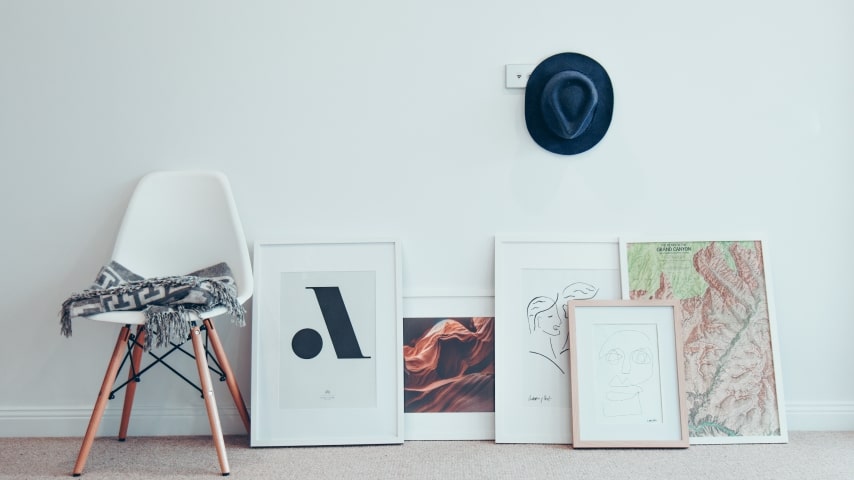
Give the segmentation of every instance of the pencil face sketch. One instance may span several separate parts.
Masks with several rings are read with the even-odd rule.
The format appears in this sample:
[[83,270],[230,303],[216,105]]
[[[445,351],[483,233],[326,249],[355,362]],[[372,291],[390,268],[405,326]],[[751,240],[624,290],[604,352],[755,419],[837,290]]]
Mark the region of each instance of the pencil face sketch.
[[556,293],[552,296],[537,296],[530,301],[527,306],[527,318],[531,343],[530,353],[544,359],[559,370],[561,374],[566,374],[568,367],[569,335],[567,308],[567,302],[574,299],[579,300],[594,298],[598,292],[598,288],[593,285],[583,282],[576,282],[567,286],[561,291]]
[[661,411],[661,396],[658,378],[659,359],[657,354],[658,348],[654,325],[641,325],[626,329],[621,329],[601,335],[596,369],[597,387],[597,404],[601,407],[600,416],[609,423],[654,423],[660,421]]

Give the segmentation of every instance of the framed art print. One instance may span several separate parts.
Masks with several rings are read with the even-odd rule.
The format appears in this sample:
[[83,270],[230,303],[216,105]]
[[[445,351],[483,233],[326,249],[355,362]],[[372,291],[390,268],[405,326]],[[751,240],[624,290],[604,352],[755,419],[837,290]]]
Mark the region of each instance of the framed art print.
[[571,416],[569,359],[569,336],[566,306],[569,300],[617,299],[621,297],[620,289],[619,244],[617,238],[595,239],[554,236],[497,236],[495,242],[496,385],[495,435],[497,443],[545,443],[568,444],[572,442],[570,426]]
[[291,243],[256,243],[254,251],[255,288],[252,324],[252,426],[250,440],[252,446],[332,445],[402,443],[403,437],[401,327],[400,250],[396,241],[365,241],[361,242]]
[[684,387],[680,305],[675,301],[634,301],[630,300],[595,301],[570,301],[568,305],[570,332],[573,448],[683,448],[689,445]]
[[787,436],[770,280],[767,270],[767,242],[749,237],[740,239],[683,241],[679,240],[654,241],[621,239],[624,297],[634,299],[673,299],[679,301],[682,309],[688,419],[691,444],[743,443],[785,443]]
[[406,440],[494,440],[495,365],[494,351],[494,309],[492,293],[474,294],[434,293],[405,295],[404,302],[403,337],[404,371],[404,415]]

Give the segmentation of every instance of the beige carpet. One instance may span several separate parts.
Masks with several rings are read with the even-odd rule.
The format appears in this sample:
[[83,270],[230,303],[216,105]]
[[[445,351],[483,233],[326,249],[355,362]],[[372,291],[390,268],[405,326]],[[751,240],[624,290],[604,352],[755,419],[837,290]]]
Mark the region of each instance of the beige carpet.
[[[485,441],[411,441],[402,445],[293,448],[249,448],[247,436],[231,436],[226,439],[232,478],[355,479],[544,479],[556,477],[570,479],[837,479],[854,480],[854,432],[791,432],[789,444],[693,446],[684,450],[575,450],[567,446],[545,445],[500,445]],[[216,454],[209,437],[131,437],[124,443],[103,436],[95,441],[82,479],[152,479],[216,478],[220,476]],[[0,438],[0,479],[69,478],[79,448],[80,438]]]

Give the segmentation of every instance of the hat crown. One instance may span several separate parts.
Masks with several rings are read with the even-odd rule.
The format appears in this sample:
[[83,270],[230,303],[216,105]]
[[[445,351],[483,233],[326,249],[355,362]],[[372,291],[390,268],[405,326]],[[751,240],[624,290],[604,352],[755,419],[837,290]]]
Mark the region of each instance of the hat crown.
[[593,119],[598,101],[597,88],[587,75],[574,70],[566,70],[554,74],[544,86],[541,97],[541,108],[544,121],[553,134],[567,140],[575,139],[585,132]]

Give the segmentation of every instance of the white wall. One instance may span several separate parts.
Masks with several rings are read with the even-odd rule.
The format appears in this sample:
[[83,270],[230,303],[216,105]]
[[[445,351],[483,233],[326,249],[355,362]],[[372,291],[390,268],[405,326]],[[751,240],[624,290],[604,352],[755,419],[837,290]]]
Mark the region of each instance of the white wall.
[[[494,233],[554,232],[685,237],[760,233],[768,239],[790,429],[854,429],[854,381],[849,374],[854,317],[850,296],[854,201],[854,3],[843,0],[685,2],[674,0],[625,1],[529,0],[384,0],[116,2],[98,1],[0,1],[0,211],[3,296],[0,321],[0,435],[82,435],[117,331],[80,321],[71,340],[60,336],[57,313],[63,298],[86,285],[109,256],[114,235],[131,190],[141,175],[154,169],[214,168],[229,174],[250,243],[296,235],[318,238],[393,236],[403,241],[404,289],[491,290]],[[610,73],[615,89],[615,118],[604,141],[587,153],[566,158],[542,150],[528,137],[523,118],[523,90],[504,89],[503,70],[507,63],[533,63],[565,50],[594,56]],[[131,434],[206,433],[207,426],[197,394],[166,373],[141,383]],[[251,328],[220,327],[248,402]],[[219,391],[227,431],[242,431],[225,389]],[[103,431],[112,435],[119,405],[111,405]]]

